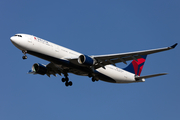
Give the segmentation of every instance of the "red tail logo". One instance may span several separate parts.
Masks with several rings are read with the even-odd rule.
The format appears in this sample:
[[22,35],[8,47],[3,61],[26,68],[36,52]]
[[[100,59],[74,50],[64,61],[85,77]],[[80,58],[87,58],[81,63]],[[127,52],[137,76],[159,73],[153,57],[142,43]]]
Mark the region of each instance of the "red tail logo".
[[140,76],[141,73],[146,59],[147,55],[144,56],[140,56],[143,57],[136,60],[138,61],[134,60],[125,68],[123,69],[125,70]]

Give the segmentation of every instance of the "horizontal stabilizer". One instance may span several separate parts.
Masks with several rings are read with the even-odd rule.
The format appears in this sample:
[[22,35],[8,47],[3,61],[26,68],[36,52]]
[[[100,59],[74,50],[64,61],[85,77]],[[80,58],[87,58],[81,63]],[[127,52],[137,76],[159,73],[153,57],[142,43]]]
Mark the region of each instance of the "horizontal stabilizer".
[[161,74],[156,74],[143,76],[136,76],[135,79],[137,80],[144,79],[148,78],[155,77],[163,75],[167,75],[169,73],[159,73]]

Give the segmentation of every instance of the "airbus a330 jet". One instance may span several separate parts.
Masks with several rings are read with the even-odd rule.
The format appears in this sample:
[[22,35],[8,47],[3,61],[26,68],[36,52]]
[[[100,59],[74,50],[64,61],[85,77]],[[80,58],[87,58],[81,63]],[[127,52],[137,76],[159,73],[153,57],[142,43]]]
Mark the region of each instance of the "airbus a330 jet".
[[[156,77],[157,76],[165,75],[168,73],[164,73],[142,76],[140,76],[142,70],[146,59],[147,55],[168,50],[172,49],[176,47],[177,43],[169,47],[147,50],[131,52],[114,54],[100,55],[91,55],[91,56],[80,53],[61,46],[53,43],[32,35],[24,34],[16,34],[10,38],[11,42],[19,49],[21,50],[24,55],[22,58],[27,60],[27,53],[34,56],[41,58],[50,62],[50,63],[46,65],[38,63],[33,64],[32,69],[27,73],[31,74],[35,74],[46,75],[50,77],[52,75],[56,76],[56,74],[63,75],[62,82],[65,82],[65,86],[72,86],[72,82],[69,79],[68,74],[71,73],[83,76],[87,76],[91,78],[93,82],[100,80],[107,82],[116,83],[129,83],[144,82],[146,78]],[[128,60],[133,60],[127,67],[123,69],[116,67],[116,63],[124,62],[126,65]]]

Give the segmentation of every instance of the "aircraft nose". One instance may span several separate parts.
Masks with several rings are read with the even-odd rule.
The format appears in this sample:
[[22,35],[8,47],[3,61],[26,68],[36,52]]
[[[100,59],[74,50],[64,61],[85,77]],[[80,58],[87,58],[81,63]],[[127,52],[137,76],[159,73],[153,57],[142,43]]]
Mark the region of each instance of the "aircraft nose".
[[10,39],[13,44],[18,44],[19,43],[17,37],[13,36],[10,38]]
[[13,36],[9,39],[13,42],[14,41]]

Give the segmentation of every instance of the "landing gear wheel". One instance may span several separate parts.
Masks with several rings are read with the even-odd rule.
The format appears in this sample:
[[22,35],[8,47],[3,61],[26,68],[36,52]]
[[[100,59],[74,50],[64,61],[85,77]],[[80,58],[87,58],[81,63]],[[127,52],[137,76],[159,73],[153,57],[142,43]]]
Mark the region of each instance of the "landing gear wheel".
[[68,88],[69,84],[67,81],[65,84]]
[[71,81],[69,82],[66,81],[65,85],[68,87],[68,86],[72,86],[72,82]]
[[25,59],[23,60],[27,59],[27,56],[23,56],[22,59]]
[[67,86],[72,86],[73,82],[72,84],[72,81],[69,81],[68,74],[66,73],[62,73],[64,74],[64,78],[60,79],[63,81],[61,82],[65,82],[65,86],[66,86],[69,87]]
[[24,50],[21,52],[25,55],[21,58],[26,59],[27,59],[26,53],[28,52]]
[[93,76],[92,81],[93,82],[97,81],[96,80]]
[[72,82],[71,81],[68,83],[70,87],[71,85],[72,87]]
[[65,82],[67,80],[64,78],[62,78],[62,82]]

